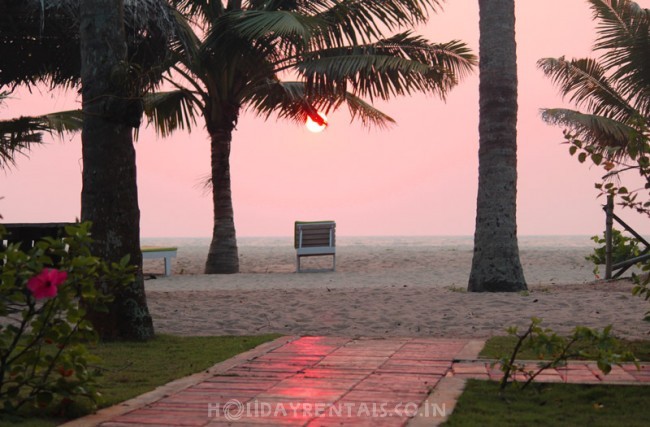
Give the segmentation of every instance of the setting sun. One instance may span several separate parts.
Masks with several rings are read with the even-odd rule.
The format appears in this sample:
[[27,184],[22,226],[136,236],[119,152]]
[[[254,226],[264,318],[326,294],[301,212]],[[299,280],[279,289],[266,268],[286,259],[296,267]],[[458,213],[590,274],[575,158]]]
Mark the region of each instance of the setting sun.
[[328,123],[327,118],[325,114],[321,112],[318,112],[318,115],[323,119],[324,123],[325,124],[319,124],[312,119],[312,118],[308,116],[305,124],[308,130],[315,133],[318,133],[322,131],[327,127]]

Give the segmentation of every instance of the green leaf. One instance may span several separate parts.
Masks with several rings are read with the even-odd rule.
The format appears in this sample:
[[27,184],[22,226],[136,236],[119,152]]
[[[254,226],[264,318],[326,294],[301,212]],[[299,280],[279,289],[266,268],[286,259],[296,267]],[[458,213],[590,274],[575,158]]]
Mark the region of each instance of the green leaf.
[[611,369],[612,369],[611,364],[606,361],[602,360],[598,360],[597,363],[598,368],[606,375],[610,373]]
[[602,161],[603,157],[601,154],[597,153],[593,153],[591,156],[592,161],[597,165],[601,165],[600,164]]

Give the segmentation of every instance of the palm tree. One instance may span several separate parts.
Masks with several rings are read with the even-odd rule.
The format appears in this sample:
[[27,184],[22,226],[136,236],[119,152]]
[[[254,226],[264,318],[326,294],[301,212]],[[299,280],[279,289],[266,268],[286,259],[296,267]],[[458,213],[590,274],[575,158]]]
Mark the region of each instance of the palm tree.
[[519,257],[516,216],[517,150],[517,70],[516,57],[514,0],[479,0],[480,24],[479,59],[480,80],[479,89],[480,116],[479,123],[479,176],[476,224],[474,240],[474,250],[468,290],[474,292],[509,292],[525,290],[526,285]]
[[[233,132],[242,109],[248,108],[268,118],[273,112],[280,117],[302,122],[309,116],[321,123],[317,110],[330,111],[346,103],[354,119],[359,117],[364,124],[386,125],[393,120],[362,99],[386,99],[415,92],[427,92],[443,97],[474,66],[475,60],[463,43],[456,41],[440,44],[432,43],[408,31],[389,36],[383,33],[425,22],[429,11],[439,7],[439,0],[394,0],[372,1],[344,0],[231,0],[224,2],[214,0],[176,0],[175,5],[193,22],[194,27],[187,26],[186,38],[194,42],[180,46],[174,77],[168,80],[178,90],[153,96],[146,101],[148,114],[154,118],[160,131],[165,134],[184,124],[192,125],[194,107],[202,113],[211,142],[211,173],[214,221],[212,238],[205,273],[237,273],[239,264],[231,191],[229,155]],[[206,36],[201,38],[193,32],[193,27]],[[293,76],[296,81],[282,81]]]
[[[542,117],[546,122],[567,127],[565,132],[572,155],[578,152],[581,163],[589,158],[597,165],[602,165],[607,172],[606,179],[615,178],[628,169],[638,171],[650,188],[650,11],[629,0],[590,0],[595,19],[599,21],[597,29],[599,36],[594,47],[602,55],[597,59],[587,58],[568,60],[564,58],[545,58],[538,61],[538,66],[560,89],[563,96],[568,96],[579,108],[583,107],[586,112],[570,109],[542,109]],[[650,215],[646,201],[637,201],[636,194],[628,194],[627,190],[612,182],[600,186],[606,193],[620,193],[623,205],[633,207],[639,211]]]
[[132,264],[139,267],[135,282],[126,287],[111,292],[116,296],[107,313],[92,313],[93,323],[103,339],[122,339],[145,340],[154,336],[153,324],[146,302],[141,266],[139,222],[140,216],[137,193],[135,151],[133,145],[131,116],[123,113],[134,108],[134,97],[137,104],[139,90],[133,90],[127,56],[123,18],[124,0],[86,0],[80,3],[80,30],[82,103],[84,116],[82,136],[82,153],[84,162],[81,207],[81,220],[93,222],[94,254],[112,262],[118,262],[124,255],[128,255]]
[[[0,2],[0,57],[5,60],[0,67],[0,87],[24,84],[30,86],[40,82],[69,87],[81,85],[84,105],[82,147],[84,164],[81,219],[93,221],[94,253],[109,261],[118,261],[127,254],[137,270],[136,281],[128,288],[115,293],[114,303],[107,315],[92,314],[94,325],[104,339],[147,339],[153,335],[153,327],[145,300],[139,237],[139,214],[135,176],[135,160],[131,137],[132,128],[139,125],[142,113],[140,96],[142,92],[159,81],[169,52],[168,46],[176,35],[171,9],[165,0],[26,0],[18,2]],[[42,120],[18,121],[23,127],[23,134],[10,134],[5,145],[7,160],[28,148],[28,144],[38,140],[33,131],[43,126]]]

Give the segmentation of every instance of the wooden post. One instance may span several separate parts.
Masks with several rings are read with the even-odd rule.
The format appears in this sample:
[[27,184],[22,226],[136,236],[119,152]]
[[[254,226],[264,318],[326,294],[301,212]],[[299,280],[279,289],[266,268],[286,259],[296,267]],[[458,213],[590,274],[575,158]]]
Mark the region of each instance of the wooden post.
[[613,212],[614,208],[613,197],[612,195],[608,195],[607,200],[607,204],[605,208],[606,216],[606,221],[605,238],[606,242],[605,265],[605,279],[608,280],[612,278],[612,240]]

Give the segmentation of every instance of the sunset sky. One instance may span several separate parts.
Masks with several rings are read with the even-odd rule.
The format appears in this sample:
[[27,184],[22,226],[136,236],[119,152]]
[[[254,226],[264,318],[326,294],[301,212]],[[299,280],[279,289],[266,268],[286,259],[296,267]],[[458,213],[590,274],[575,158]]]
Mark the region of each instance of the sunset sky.
[[[478,71],[455,88],[446,101],[419,95],[376,105],[398,122],[388,130],[364,129],[360,123],[351,123],[346,109],[329,116],[330,125],[323,133],[313,134],[294,124],[260,119],[249,113],[242,116],[233,137],[231,164],[236,228],[239,236],[279,236],[292,234],[293,220],[335,219],[340,235],[471,235],[474,231],[478,160]],[[518,219],[519,235],[543,235],[600,234],[604,228],[604,215],[593,184],[602,174],[600,169],[576,162],[562,143],[562,130],[542,123],[539,108],[566,106],[549,80],[535,66],[539,58],[553,56],[581,57],[593,55],[590,50],[596,35],[589,5],[585,0],[518,1],[517,6],[517,30],[519,85],[518,145],[519,149]],[[176,134],[168,139],[158,139],[150,128],[143,130],[136,144],[142,237],[209,237],[212,229],[212,203],[200,185],[209,171],[209,141],[201,119],[192,134]],[[6,222],[53,222],[74,220],[80,213],[81,171],[80,136],[58,139],[46,135],[47,144],[18,159],[17,166],[0,174],[0,212]],[[478,54],[478,0],[448,0],[442,13],[433,16],[427,26],[417,30],[436,43],[461,38]],[[0,119],[80,107],[80,99],[76,94],[42,89],[31,95],[24,90],[16,91],[12,99],[0,108]],[[648,221],[633,212],[618,210],[620,214],[642,233],[650,232]],[[641,7],[650,8],[650,0],[638,0]]]

